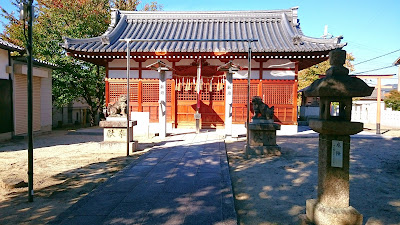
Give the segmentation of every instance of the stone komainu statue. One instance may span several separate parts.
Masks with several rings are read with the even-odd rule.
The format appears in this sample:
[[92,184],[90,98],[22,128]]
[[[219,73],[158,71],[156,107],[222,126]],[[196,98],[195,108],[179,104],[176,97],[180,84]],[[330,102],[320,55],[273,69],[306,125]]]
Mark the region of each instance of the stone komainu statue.
[[118,100],[118,101],[113,104],[110,104],[107,108],[107,112],[108,116],[115,117],[122,116],[126,116],[127,98],[127,96],[125,95],[121,95]]
[[[264,103],[262,101],[261,97],[257,96],[254,96],[252,99],[252,103],[254,112],[254,116],[253,119],[264,119],[269,120],[273,119],[274,111],[274,106],[270,107]],[[259,115],[260,113],[260,117]]]

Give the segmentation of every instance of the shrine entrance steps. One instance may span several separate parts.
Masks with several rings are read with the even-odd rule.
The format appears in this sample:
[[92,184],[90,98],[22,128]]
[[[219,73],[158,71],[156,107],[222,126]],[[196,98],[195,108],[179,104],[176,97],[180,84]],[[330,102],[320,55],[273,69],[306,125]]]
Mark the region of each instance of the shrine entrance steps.
[[192,130],[181,134],[175,133],[168,137],[164,145],[155,146],[133,163],[101,185],[55,219],[49,224],[217,224],[237,224],[237,218],[235,210],[231,183],[224,141],[218,132],[202,132],[196,135]]

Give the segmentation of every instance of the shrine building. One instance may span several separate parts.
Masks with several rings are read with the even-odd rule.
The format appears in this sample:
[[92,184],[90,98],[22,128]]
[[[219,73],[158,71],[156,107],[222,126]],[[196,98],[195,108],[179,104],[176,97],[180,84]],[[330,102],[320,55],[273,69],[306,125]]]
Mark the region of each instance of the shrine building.
[[[324,39],[305,36],[300,28],[297,12],[298,7],[285,10],[180,12],[156,11],[127,11],[113,10],[111,22],[106,32],[98,37],[83,39],[64,38],[63,47],[71,56],[106,68],[106,105],[115,102],[121,95],[126,94],[127,76],[127,43],[121,39],[136,39],[130,45],[130,112],[148,112],[150,123],[159,123],[159,73],[148,67],[161,60],[171,70],[166,72],[166,121],[171,128],[194,127],[195,123],[194,115],[198,106],[201,117],[201,128],[221,128],[238,124],[244,125],[247,117],[247,93],[248,55],[249,43],[251,43],[251,51],[250,96],[260,96],[266,104],[275,108],[274,121],[282,125],[297,125],[297,103],[298,71],[327,60],[329,51],[344,46],[341,42],[342,37]],[[227,90],[227,73],[217,69],[230,61],[240,69],[233,73],[231,86],[232,90]],[[254,39],[254,42],[238,41],[215,41],[215,40]],[[196,76],[200,67],[200,79]]]

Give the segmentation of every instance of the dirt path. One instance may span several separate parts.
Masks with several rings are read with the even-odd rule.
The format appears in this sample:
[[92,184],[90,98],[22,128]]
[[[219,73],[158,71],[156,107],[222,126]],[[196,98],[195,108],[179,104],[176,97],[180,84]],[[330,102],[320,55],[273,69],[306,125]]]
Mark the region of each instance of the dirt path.
[[[99,146],[103,138],[101,135],[93,133],[83,134],[79,134],[75,132],[61,131],[54,131],[50,134],[34,137],[34,202],[30,203],[27,200],[27,188],[0,188],[0,224],[43,224],[51,220],[57,215],[62,212],[111,176],[139,157],[141,153],[134,154],[129,157],[125,157],[127,151],[123,148],[120,152],[110,151]],[[0,143],[0,179],[9,182],[10,179],[27,181],[27,152],[26,141],[21,140],[3,143]],[[146,144],[142,141],[141,149],[153,146],[153,143]]]

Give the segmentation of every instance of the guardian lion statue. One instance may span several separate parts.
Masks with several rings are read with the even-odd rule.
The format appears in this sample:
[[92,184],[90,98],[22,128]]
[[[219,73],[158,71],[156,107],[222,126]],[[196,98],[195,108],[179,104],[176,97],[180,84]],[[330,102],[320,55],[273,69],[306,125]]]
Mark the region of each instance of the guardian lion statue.
[[252,103],[254,112],[254,116],[253,119],[262,119],[271,120],[273,119],[274,111],[274,106],[270,107],[264,103],[263,102],[260,96],[254,96],[252,99]]
[[121,95],[118,100],[114,104],[110,104],[107,108],[107,112],[108,116],[115,117],[119,117],[126,116],[127,98],[127,96],[125,95]]

